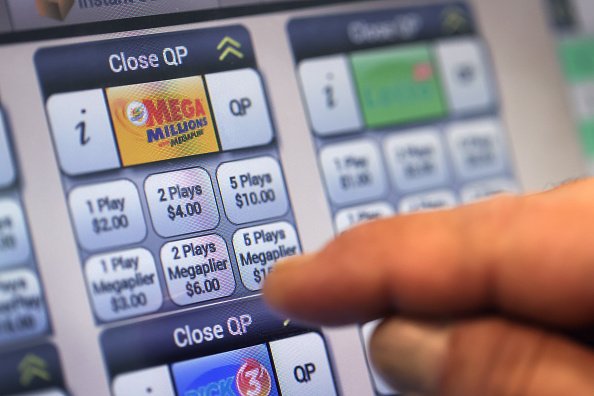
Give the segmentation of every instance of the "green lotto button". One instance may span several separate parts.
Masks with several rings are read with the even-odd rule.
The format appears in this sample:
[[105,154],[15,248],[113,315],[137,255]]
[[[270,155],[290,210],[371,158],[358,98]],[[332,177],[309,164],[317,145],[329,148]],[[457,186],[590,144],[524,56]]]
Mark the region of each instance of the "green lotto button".
[[562,41],[559,50],[565,74],[568,81],[575,83],[583,82],[594,79],[594,38],[572,38]]
[[424,46],[412,46],[359,52],[352,55],[352,62],[360,100],[366,124],[370,127],[379,127],[440,117],[446,114],[437,72],[431,61],[431,55],[429,49]]

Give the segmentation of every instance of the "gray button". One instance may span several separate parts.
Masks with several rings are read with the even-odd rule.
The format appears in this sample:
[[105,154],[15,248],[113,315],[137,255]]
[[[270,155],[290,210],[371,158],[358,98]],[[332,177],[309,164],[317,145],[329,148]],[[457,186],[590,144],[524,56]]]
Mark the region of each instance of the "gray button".
[[275,368],[283,395],[290,395],[327,396],[336,395],[336,391],[324,341],[318,333],[309,333],[269,343],[273,358]]
[[304,97],[314,132],[321,136],[327,136],[362,130],[363,125],[355,90],[350,71],[350,66],[346,55],[331,56],[306,60],[300,63],[299,72]]
[[445,157],[445,151],[440,138],[438,130],[431,128],[425,128],[402,133],[398,133],[386,139],[385,144],[385,153],[392,178],[397,189],[404,191],[410,191],[443,185],[447,183],[449,177]]
[[214,229],[219,223],[219,214],[210,177],[204,169],[197,168],[183,170],[149,176],[145,183],[145,192],[153,224],[158,234],[164,237],[168,237]]
[[256,291],[262,288],[264,281],[267,276],[273,269],[274,264],[279,260],[288,257],[296,255],[301,253],[300,243],[296,232],[293,226],[286,222],[280,222],[238,230],[233,237],[233,244],[235,251],[237,263],[239,268],[243,284],[252,291]]
[[370,340],[372,336],[380,321],[376,321],[365,324],[362,328],[362,334],[363,336],[365,349],[375,389],[380,395],[385,396],[389,396],[399,394],[391,386],[386,383],[373,366],[369,353],[369,346]]
[[14,166],[14,161],[9,144],[7,135],[6,124],[2,110],[0,108],[0,189],[4,188],[10,185],[15,181],[16,175],[16,170]]
[[139,248],[130,250],[111,253],[92,257],[86,262],[85,271],[87,286],[96,315],[103,321],[112,321],[154,312],[161,307],[163,299],[154,260],[150,252],[144,249]]
[[444,209],[455,207],[457,203],[457,200],[453,192],[448,190],[441,190],[427,193],[407,196],[400,201],[399,206],[399,212],[404,214],[425,211]]
[[46,332],[48,328],[48,320],[42,293],[38,278],[30,269],[16,269],[14,270],[0,272],[0,306],[3,307],[2,312],[2,326],[0,326],[0,343],[10,342],[17,339],[39,335]]
[[341,233],[361,223],[378,219],[391,216],[395,213],[394,208],[389,203],[379,202],[380,203],[375,203],[348,208],[339,211],[335,217],[335,227],[337,232]]
[[61,168],[66,173],[72,176],[112,169],[121,167],[108,112],[102,89],[91,90],[53,95],[47,101],[47,111]]
[[449,104],[453,113],[459,114],[485,111],[495,105],[495,94],[491,77],[491,72],[488,67],[486,52],[479,40],[465,38],[463,39],[450,39],[440,42],[436,47],[436,52],[446,89]]
[[229,71],[206,75],[205,77],[221,143],[222,150],[229,150],[264,145],[270,143],[273,138],[273,130],[263,85],[259,74],[254,69],[241,69],[243,70]]
[[24,264],[30,256],[31,246],[24,215],[20,205],[15,201],[11,199],[0,199],[0,269],[19,264]]
[[504,179],[496,179],[477,182],[464,186],[461,192],[462,201],[465,203],[470,203],[489,198],[495,195],[508,193],[509,194],[518,194],[520,190],[516,182],[512,180],[502,178]]
[[149,396],[153,395],[164,396],[174,396],[175,394],[168,366],[164,365],[159,367],[149,368],[119,375],[113,380],[113,390],[114,396]]
[[161,248],[161,258],[164,274],[171,299],[178,305],[182,306],[206,301],[231,295],[235,289],[235,281],[226,243],[219,235],[209,235],[205,236],[168,243]]
[[349,204],[381,198],[387,191],[387,183],[379,150],[373,141],[367,140],[359,140],[325,147],[320,152],[320,159],[328,193],[332,201],[336,204]]
[[7,32],[11,31],[12,29],[9,16],[7,2],[6,4],[5,0],[0,0],[0,33]]
[[253,159],[224,163],[218,168],[217,177],[227,217],[235,224],[240,224],[283,216],[289,209],[289,203],[282,171],[277,161],[271,157],[261,157]]
[[75,188],[69,194],[69,204],[72,218],[79,241],[83,248],[92,251],[131,244],[142,241],[146,234],[146,226],[137,189],[132,182],[125,180],[117,181]]
[[481,120],[457,123],[450,126],[447,131],[450,149],[452,153],[455,167],[459,176],[465,180],[481,178],[495,175],[504,171],[506,166],[506,155],[500,123],[496,120],[492,119],[481,119]]

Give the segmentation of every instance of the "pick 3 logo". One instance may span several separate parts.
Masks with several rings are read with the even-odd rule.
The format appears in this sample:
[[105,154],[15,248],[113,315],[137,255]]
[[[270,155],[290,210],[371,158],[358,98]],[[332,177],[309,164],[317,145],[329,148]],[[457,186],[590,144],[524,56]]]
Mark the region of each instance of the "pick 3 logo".
[[40,16],[47,17],[57,20],[62,21],[65,19],[72,8],[74,4],[74,0],[36,0],[36,7]]
[[200,154],[219,152],[219,147],[203,82],[198,76],[178,79],[111,88],[106,90],[116,137],[124,167],[128,166]]
[[270,374],[264,365],[263,365],[258,361],[248,357],[239,369],[235,380],[237,389],[242,396],[270,396],[271,388],[272,387]]

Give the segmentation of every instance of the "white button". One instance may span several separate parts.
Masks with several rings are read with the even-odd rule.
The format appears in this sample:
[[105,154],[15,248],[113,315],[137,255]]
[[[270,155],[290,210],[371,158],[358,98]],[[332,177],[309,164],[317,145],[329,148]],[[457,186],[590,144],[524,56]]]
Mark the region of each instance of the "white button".
[[454,124],[448,128],[447,132],[450,148],[458,175],[465,180],[478,178],[495,175],[504,171],[506,166],[506,157],[501,128],[499,122],[492,120],[480,120]]
[[324,342],[321,336],[316,333],[305,334],[269,343],[282,393],[286,396],[298,396],[302,395],[315,396],[327,396],[336,395],[336,389],[333,381],[333,377]]
[[75,188],[69,195],[69,202],[71,213],[79,241],[83,248],[93,251],[111,247],[122,246],[139,242],[143,240],[146,234],[146,226],[137,189],[132,182],[125,180],[118,181]]
[[11,199],[0,199],[0,268],[6,267],[18,264],[24,264],[30,255],[30,242],[24,215],[20,205],[15,201]]
[[387,192],[387,183],[379,150],[373,141],[361,140],[324,147],[321,151],[320,159],[328,193],[332,201],[336,204],[350,204],[382,197]]
[[314,132],[321,136],[328,136],[348,132],[356,132],[362,128],[363,124],[350,71],[349,61],[345,55],[338,55],[307,60],[300,63],[299,70],[303,93]]
[[381,203],[376,203],[365,205],[344,209],[338,212],[335,217],[335,227],[337,232],[341,233],[361,223],[381,218],[388,217],[394,214],[394,208],[389,203],[379,202]]
[[451,110],[454,114],[485,111],[495,105],[495,95],[491,78],[491,72],[488,67],[486,51],[477,39],[454,39],[440,42],[436,47],[436,51],[443,77]]
[[574,104],[573,107],[579,120],[588,120],[594,118],[594,82],[584,82],[582,83],[574,84],[571,88],[572,99]]
[[2,111],[0,108],[0,189],[11,185],[15,181],[16,175],[16,171],[14,165],[14,161],[8,139],[6,127],[6,122]]
[[494,195],[507,193],[512,194],[516,194],[520,192],[519,188],[516,182],[508,179],[494,179],[496,180],[491,180],[474,183],[464,187],[461,192],[462,201],[465,203],[470,203],[485,199],[494,196]]
[[428,193],[408,196],[402,199],[399,204],[399,212],[404,214],[417,212],[452,208],[456,206],[457,200],[453,192],[446,190],[441,190]]
[[51,390],[35,391],[26,393],[22,393],[11,395],[12,396],[66,396],[66,394],[61,390],[57,389],[53,389]]
[[369,367],[371,372],[374,385],[377,392],[381,395],[395,395],[399,392],[397,392],[383,380],[375,369],[372,365],[369,353],[369,346],[370,340],[372,336],[380,321],[374,321],[366,324],[362,327],[362,331],[367,358]]
[[30,269],[18,269],[15,270],[0,272],[0,306],[3,307],[0,330],[0,343],[12,341],[18,338],[30,337],[44,333],[48,327],[48,320],[40,285],[37,277]]
[[271,157],[262,157],[253,159],[225,163],[220,166],[217,172],[217,177],[227,217],[235,224],[240,224],[282,216],[289,210],[289,203],[282,171],[277,161]]
[[98,89],[69,93],[59,94],[49,97],[47,104],[47,110],[55,145],[62,170],[72,176],[112,169],[120,167],[119,155],[116,146],[108,112],[102,90]]
[[210,177],[206,171],[200,168],[194,168],[174,172],[152,175],[145,181],[145,191],[153,224],[158,234],[164,237],[168,237],[213,229],[219,224],[219,214]]
[[113,390],[114,396],[175,396],[175,393],[169,372],[168,366],[158,366],[160,367],[151,368],[129,373],[122,374],[116,377],[113,382]]
[[263,85],[259,74],[254,69],[242,69],[244,70],[229,71],[205,75],[208,90],[216,121],[222,150],[229,150],[264,145],[270,143],[273,138],[273,129]]
[[449,177],[445,157],[445,151],[439,135],[439,131],[432,128],[425,128],[396,134],[387,138],[385,142],[385,153],[394,185],[401,191],[410,191],[443,185],[447,183]]
[[168,243],[161,248],[161,258],[164,274],[171,299],[180,306],[206,301],[231,295],[235,289],[235,281],[226,243],[220,236],[215,235],[206,236]]
[[253,291],[260,290],[266,277],[272,270],[275,263],[279,260],[288,257],[296,255],[301,253],[300,245],[297,234],[293,226],[286,222],[264,225],[238,230],[233,237],[233,241],[237,262],[243,283],[245,287]]
[[153,312],[157,311],[161,307],[163,299],[154,260],[150,252],[144,249],[134,249],[92,257],[86,262],[85,271],[87,286],[97,316],[104,321],[111,321]]

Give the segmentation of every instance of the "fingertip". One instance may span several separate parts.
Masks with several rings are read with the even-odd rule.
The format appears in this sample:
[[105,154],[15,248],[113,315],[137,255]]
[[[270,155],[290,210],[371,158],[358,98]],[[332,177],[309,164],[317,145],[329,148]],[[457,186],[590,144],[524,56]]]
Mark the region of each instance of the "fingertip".
[[274,269],[267,277],[264,283],[263,290],[263,295],[266,302],[272,309],[276,311],[289,313],[291,307],[292,297],[295,286],[299,281],[301,269],[312,260],[311,255],[303,255],[288,258],[280,261],[275,264]]
[[386,320],[380,324],[372,336],[370,344],[370,355],[374,366],[387,382],[402,392],[413,392],[432,393],[438,389],[444,361],[446,356],[448,335],[446,327],[396,318]]

